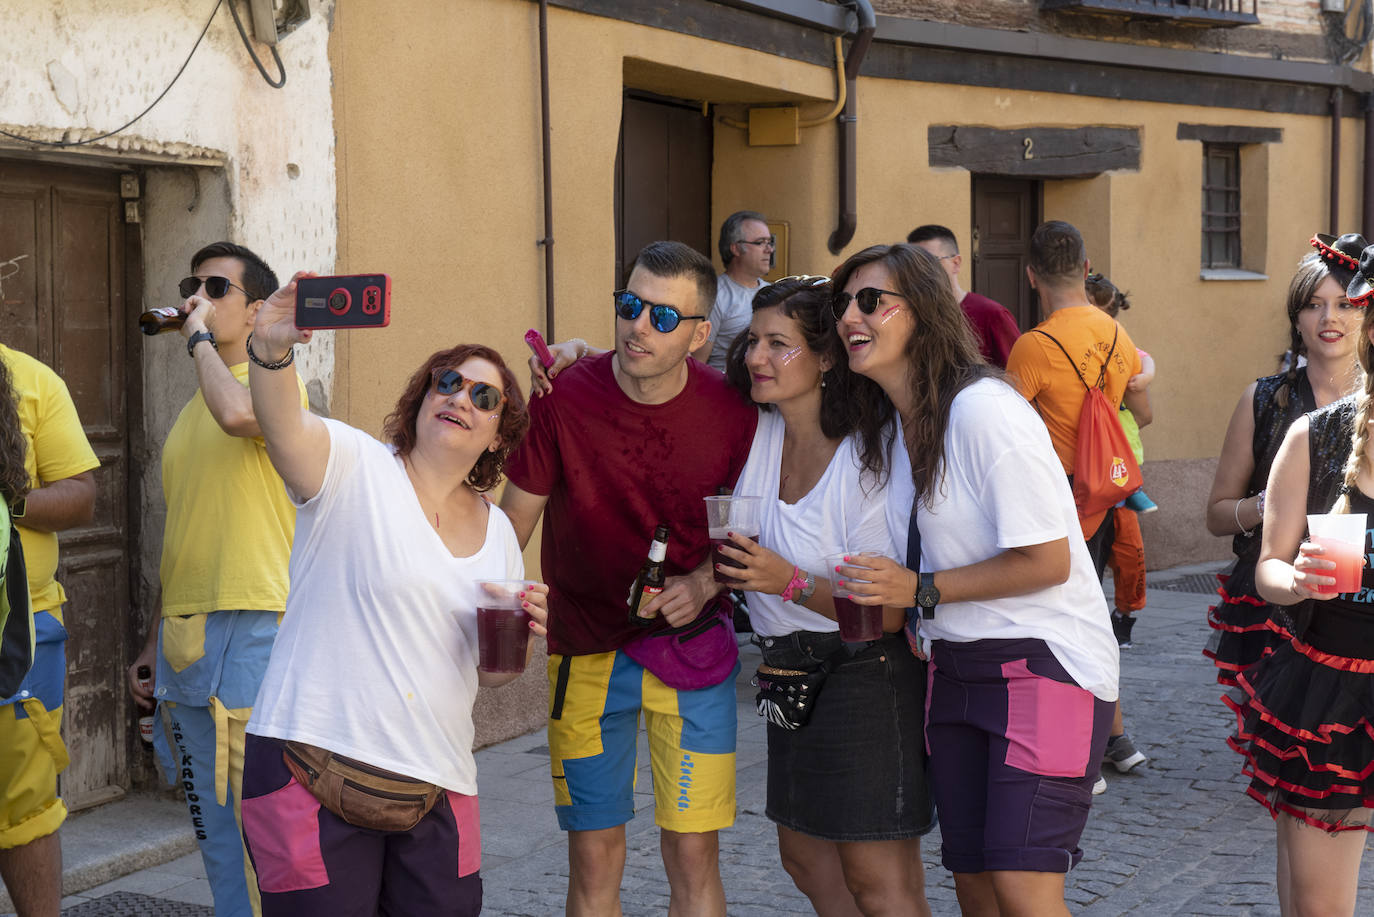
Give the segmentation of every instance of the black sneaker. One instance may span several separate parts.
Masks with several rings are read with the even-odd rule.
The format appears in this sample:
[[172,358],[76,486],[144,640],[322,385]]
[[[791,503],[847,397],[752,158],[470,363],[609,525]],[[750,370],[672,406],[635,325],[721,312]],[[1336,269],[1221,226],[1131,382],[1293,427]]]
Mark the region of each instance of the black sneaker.
[[1131,633],[1135,622],[1133,615],[1122,614],[1119,610],[1115,609],[1111,612],[1111,625],[1120,649],[1127,649],[1132,647]]

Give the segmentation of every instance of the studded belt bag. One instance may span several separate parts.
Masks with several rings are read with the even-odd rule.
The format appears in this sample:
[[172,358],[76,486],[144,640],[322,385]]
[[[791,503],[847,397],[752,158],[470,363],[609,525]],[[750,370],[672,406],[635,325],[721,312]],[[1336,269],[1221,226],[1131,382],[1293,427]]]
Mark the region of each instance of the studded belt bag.
[[294,777],[327,809],[351,825],[372,830],[397,832],[410,830],[429,812],[444,790],[438,786],[379,768],[305,743],[286,741],[283,745],[283,760]]

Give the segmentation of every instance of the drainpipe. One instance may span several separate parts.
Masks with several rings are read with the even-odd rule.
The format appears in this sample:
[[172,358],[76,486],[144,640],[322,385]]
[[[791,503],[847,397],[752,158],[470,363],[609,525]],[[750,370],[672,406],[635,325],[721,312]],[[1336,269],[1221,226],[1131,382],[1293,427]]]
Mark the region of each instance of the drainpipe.
[[547,19],[548,5],[546,0],[540,0],[538,24],[540,61],[540,88],[542,143],[543,193],[543,215],[544,237],[536,243],[544,248],[545,272],[545,336],[549,342],[557,341],[555,332],[553,244],[552,223],[551,146]]
[[1374,231],[1374,93],[1365,94],[1364,101],[1363,198],[1363,235],[1368,239]]
[[829,238],[828,247],[831,254],[838,254],[853,238],[857,223],[856,201],[857,195],[856,161],[857,151],[857,97],[856,84],[860,69],[876,28],[876,17],[869,0],[853,0],[845,5],[853,9],[857,18],[857,29],[845,66],[846,94],[844,107],[838,119],[839,129],[838,169],[839,173],[838,226]]
[[1334,235],[1340,234],[1339,223],[1340,179],[1341,157],[1340,150],[1343,91],[1339,86],[1331,90],[1331,135],[1330,168],[1330,232]]

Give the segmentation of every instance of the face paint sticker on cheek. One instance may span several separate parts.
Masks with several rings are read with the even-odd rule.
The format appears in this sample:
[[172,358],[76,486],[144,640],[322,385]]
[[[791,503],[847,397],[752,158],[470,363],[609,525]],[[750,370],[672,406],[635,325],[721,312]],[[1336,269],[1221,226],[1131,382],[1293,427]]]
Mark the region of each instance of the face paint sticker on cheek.
[[787,366],[803,353],[803,348],[799,346],[783,354],[780,359],[783,366]]
[[896,314],[901,311],[902,307],[901,305],[895,305],[882,313],[880,317],[880,324],[884,325]]

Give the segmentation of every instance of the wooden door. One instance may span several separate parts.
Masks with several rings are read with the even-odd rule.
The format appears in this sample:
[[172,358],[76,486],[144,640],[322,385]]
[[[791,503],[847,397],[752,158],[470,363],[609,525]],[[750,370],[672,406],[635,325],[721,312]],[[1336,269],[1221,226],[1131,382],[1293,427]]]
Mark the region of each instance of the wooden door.
[[1038,300],[1030,286],[1025,273],[1031,236],[1039,221],[1040,183],[1035,181],[974,176],[973,181],[973,290],[1002,304],[1013,314],[1021,331],[1032,329],[1040,320]]
[[617,284],[622,286],[628,275],[628,268],[641,247],[655,240],[680,241],[709,256],[712,250],[710,215],[713,136],[711,119],[703,114],[699,105],[627,93],[623,102],[620,144],[616,164],[616,194]]
[[69,597],[63,613],[69,634],[63,734],[71,753],[71,764],[61,777],[61,792],[70,808],[79,808],[118,797],[128,785],[131,716],[123,672],[130,656],[128,644],[130,625],[127,375],[132,369],[126,356],[130,318],[126,304],[125,230],[118,171],[0,161],[0,340],[49,364],[68,385],[88,438],[102,464],[95,474],[98,488],[94,520],[87,526],[61,533],[59,577]]

